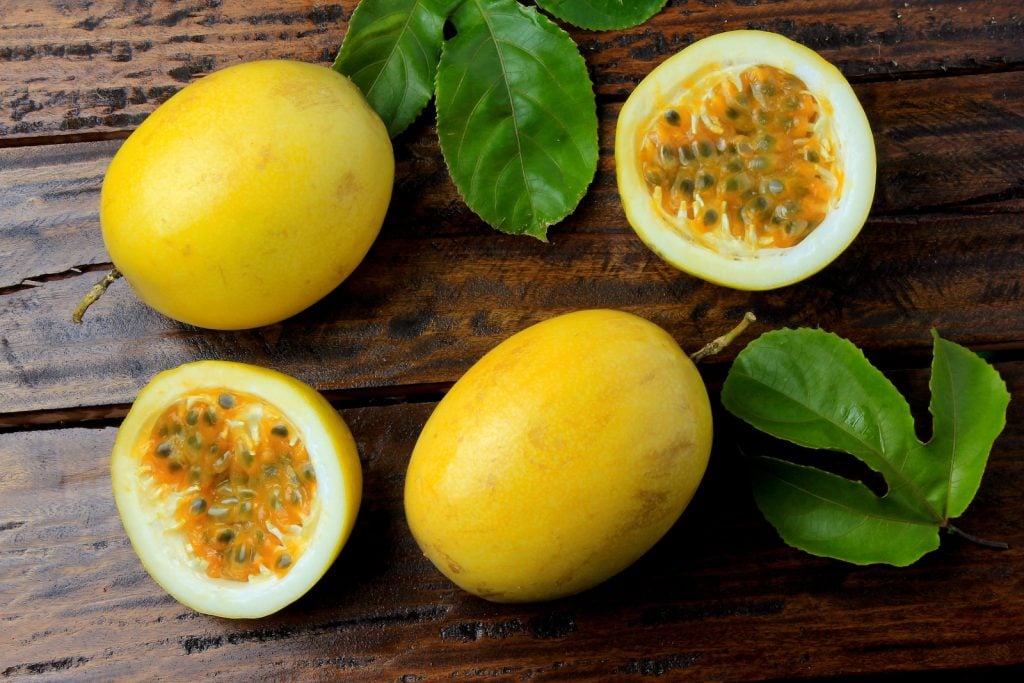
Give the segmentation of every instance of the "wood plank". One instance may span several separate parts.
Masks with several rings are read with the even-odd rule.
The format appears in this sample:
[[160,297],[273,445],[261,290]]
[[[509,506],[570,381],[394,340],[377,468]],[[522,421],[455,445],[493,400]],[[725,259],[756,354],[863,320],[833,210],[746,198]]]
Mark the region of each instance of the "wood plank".
[[[1020,197],[1020,169],[1024,164],[1024,90],[1018,73],[957,78],[953,94],[940,96],[951,79],[928,79],[891,83],[858,85],[857,90],[874,127],[878,160],[878,179],[874,214],[905,213],[930,206],[949,211],[965,204],[975,205]],[[97,224],[100,185],[106,166],[121,142],[105,141],[0,150],[0,290],[19,285],[26,279],[43,279],[78,267],[107,262]],[[422,125],[396,143],[396,190],[384,238],[395,233],[442,237],[484,233],[477,218],[466,209],[449,178],[432,125]],[[577,215],[551,232],[556,245],[564,232],[618,230],[625,224],[615,183],[612,151],[619,105],[613,103],[600,107],[600,142],[603,151],[598,174]],[[1020,207],[1005,206],[998,210],[1016,210]]]
[[[0,619],[5,624],[0,659],[5,677],[38,673],[93,679],[160,677],[170,671],[181,677],[349,676],[369,680],[439,680],[630,679],[665,674],[720,680],[820,677],[1024,665],[1024,647],[1019,628],[1024,619],[1024,404],[1013,402],[1006,432],[997,442],[978,496],[958,525],[974,533],[1011,543],[1010,551],[991,551],[946,536],[941,548],[910,568],[858,567],[808,556],[784,546],[757,512],[745,483],[741,455],[732,447],[736,427],[719,413],[717,445],[707,477],[685,517],[652,551],[624,573],[590,592],[549,604],[494,606],[458,591],[425,560],[406,529],[402,508],[402,485],[408,456],[433,403],[342,410],[357,439],[365,471],[365,499],[354,534],[335,566],[310,594],[279,614],[257,621],[235,622],[198,615],[169,598],[144,572],[122,531],[109,491],[108,456],[116,429],[62,429],[0,434],[0,499]],[[927,402],[927,371],[906,371],[893,378],[922,413]],[[1024,392],[1024,362],[998,365],[1013,394]]]
[[[169,321],[137,301],[123,284],[111,289],[80,327],[70,322],[69,313],[97,274],[58,280],[0,297],[2,344],[0,413],[128,403],[153,374],[183,362],[205,358],[238,360],[279,368],[326,390],[452,382],[499,340],[541,319],[579,308],[605,307],[626,309],[659,323],[691,350],[733,326],[744,310],[754,310],[763,320],[761,329],[799,325],[822,326],[872,350],[911,351],[930,348],[929,328],[936,327],[948,337],[976,348],[1021,348],[1024,337],[1024,237],[1017,214],[873,220],[855,244],[824,272],[798,285],[768,293],[740,292],[704,283],[666,266],[631,233],[563,233],[553,246],[521,238],[485,234],[446,239],[389,237],[378,242],[356,274],[323,301],[288,322],[242,333],[203,331]],[[711,363],[724,363],[735,353],[733,349]]]
[[[109,133],[130,129],[183,85],[210,72],[245,60],[283,58],[331,64],[357,0],[321,4],[310,0],[261,0],[257,2],[190,1],[122,2],[115,0],[69,3],[54,0],[6,0],[0,14],[0,139],[78,132]],[[734,28],[759,28],[779,32],[820,51],[853,79],[879,79],[911,74],[1014,67],[1024,61],[1024,22],[1015,3],[1004,0],[939,0],[925,4],[848,0],[836,2],[784,0],[779,2],[670,2],[665,10],[642,26],[620,32],[595,33],[571,29],[589,63],[598,94],[621,99],[654,66],[695,39]]]
[[[0,225],[0,285],[10,288],[0,298],[0,384],[0,414],[128,403],[155,372],[194,359],[220,357],[279,367],[329,391],[451,382],[498,341],[531,323],[560,312],[587,307],[621,307],[653,319],[691,348],[729,328],[745,309],[755,310],[768,326],[822,325],[875,350],[921,350],[930,343],[926,330],[934,326],[959,342],[982,348],[1019,348],[1024,340],[1024,237],[1017,198],[1024,148],[1019,122],[1024,116],[1024,92],[1014,86],[1015,73],[960,78],[961,86],[947,104],[935,100],[933,80],[859,86],[877,124],[881,176],[874,215],[854,245],[828,269],[802,284],[771,293],[741,293],[700,282],[663,264],[629,231],[619,206],[610,149],[616,106],[602,108],[602,163],[594,186],[575,216],[551,232],[551,244],[495,234],[466,211],[446,174],[432,131],[401,144],[395,200],[382,236],[359,271],[324,301],[286,324],[244,333],[203,332],[165,320],[136,301],[123,282],[114,287],[78,328],[67,317],[98,273],[51,280],[49,275],[105,259],[95,217],[100,172],[116,141],[0,151],[10,170],[0,172],[0,204],[12,221]],[[955,105],[971,113],[959,128],[949,115]],[[905,118],[906,111],[926,112],[931,101],[938,114]],[[15,287],[26,278],[44,280],[38,288]],[[940,205],[942,213],[920,213],[920,205]]]

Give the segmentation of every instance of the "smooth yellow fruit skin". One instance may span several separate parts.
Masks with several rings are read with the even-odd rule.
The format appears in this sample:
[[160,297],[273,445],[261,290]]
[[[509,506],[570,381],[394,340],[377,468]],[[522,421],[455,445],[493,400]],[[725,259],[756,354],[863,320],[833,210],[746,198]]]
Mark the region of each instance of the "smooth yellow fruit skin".
[[512,336],[483,357],[451,389],[428,420],[412,454],[405,484],[405,510],[411,530],[422,551],[448,578],[467,591],[495,602],[542,601],[577,593],[602,582],[634,562],[671,527],[691,499],[705,471],[712,439],[711,410],[703,382],[692,362],[664,330],[641,318],[619,311],[589,309],[550,319]]
[[102,187],[100,217],[105,244],[114,263],[144,302],[176,320],[213,329],[244,329],[273,323],[298,313],[337,287],[360,263],[380,230],[390,199],[394,174],[394,157],[386,127],[349,79],[323,66],[280,60],[243,63],[214,73],[184,88],[153,112],[125,142],[112,161]]
[[[331,566],[349,536],[357,516],[362,494],[362,471],[356,444],[344,420],[317,391],[299,380],[279,372],[246,364],[223,361],[198,361],[157,374],[140,392],[119,430],[111,456],[112,489],[120,517],[138,557],[151,577],[175,599],[198,612],[228,618],[259,618],[280,610],[306,593]],[[183,534],[173,532],[173,516],[147,494],[139,473],[140,449],[150,438],[155,421],[169,405],[186,394],[204,388],[233,390],[257,396],[275,405],[300,431],[316,473],[317,491],[306,549],[284,576],[253,577],[247,582],[209,578],[203,569],[191,564]]]

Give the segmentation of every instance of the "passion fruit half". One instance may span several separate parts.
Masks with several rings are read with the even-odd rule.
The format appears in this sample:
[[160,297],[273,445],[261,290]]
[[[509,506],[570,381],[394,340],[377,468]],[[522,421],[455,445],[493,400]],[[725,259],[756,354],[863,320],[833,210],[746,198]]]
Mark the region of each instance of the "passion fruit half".
[[278,372],[249,365],[220,361],[201,361],[158,374],[140,393],[115,439],[111,463],[114,496],[124,527],[144,567],[159,585],[179,601],[199,612],[230,618],[256,618],[278,611],[307,592],[333,563],[353,527],[361,497],[362,475],[356,445],[344,421],[322,396],[306,384]]
[[644,242],[674,267],[715,283],[739,289],[762,290],[786,286],[814,274],[834,260],[857,236],[867,217],[874,194],[876,165],[873,138],[868,121],[853,89],[837,69],[813,51],[780,35],[759,31],[735,31],[715,35],[692,44],[657,67],[636,88],[622,108],[617,123],[615,150],[618,186],[628,220]]

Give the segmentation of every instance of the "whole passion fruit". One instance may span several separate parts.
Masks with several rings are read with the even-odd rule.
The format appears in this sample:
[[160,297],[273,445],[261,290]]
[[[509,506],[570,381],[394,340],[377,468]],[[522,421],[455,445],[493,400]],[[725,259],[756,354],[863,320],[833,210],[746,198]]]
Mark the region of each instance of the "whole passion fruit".
[[393,150],[384,124],[347,77],[323,66],[271,59],[223,69],[187,86],[154,111],[124,143],[111,163],[102,187],[100,217],[105,244],[114,264],[142,300],[165,315],[190,324],[215,329],[243,329],[269,324],[299,313],[338,286],[360,263],[380,230],[390,200],[394,171]]
[[867,218],[875,189],[875,152],[869,123],[851,87],[838,70],[813,51],[779,35],[758,31],[735,31],[716,35],[692,44],[657,67],[635,89],[619,113],[615,147],[618,186],[628,220],[644,242],[671,265],[709,281],[739,289],[760,290],[776,288],[802,280],[828,265],[853,241]]
[[519,332],[489,352],[457,382],[431,415],[414,447],[405,482],[405,509],[410,528],[421,549],[443,574],[465,590],[494,602],[545,601],[576,593],[602,582],[637,560],[673,525],[695,492],[707,465],[712,435],[711,413],[704,385],[692,362],[662,328],[628,313],[592,309],[556,317]]
[[124,527],[145,569],[169,594],[196,611],[229,618],[257,618],[277,611],[306,593],[332,564],[352,529],[361,498],[362,474],[355,443],[344,421],[322,396],[306,384],[278,372],[239,363],[202,360],[157,375],[138,395],[115,440],[111,463],[114,496]]

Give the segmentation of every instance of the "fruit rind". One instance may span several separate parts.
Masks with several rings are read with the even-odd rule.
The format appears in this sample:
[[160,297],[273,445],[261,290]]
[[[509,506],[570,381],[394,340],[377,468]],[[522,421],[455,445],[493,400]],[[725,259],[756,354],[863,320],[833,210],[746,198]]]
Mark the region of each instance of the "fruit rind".
[[642,318],[620,311],[596,310],[572,313],[541,322],[514,335],[485,355],[456,383],[429,418],[414,449],[406,477],[405,508],[410,529],[421,548],[442,573],[465,590],[496,603],[548,600],[584,591],[629,566],[667,532],[689,502],[703,475],[711,444],[711,412],[703,382],[693,364],[665,331]]
[[391,197],[395,158],[385,126],[350,79],[324,66],[285,60],[262,60],[227,67],[190,84],[157,108],[125,141],[110,164],[101,190],[100,217],[105,245],[112,260],[141,300],[172,319],[211,329],[246,329],[274,323],[302,311],[334,290],[361,262],[381,229]]
[[[874,194],[876,170],[875,150],[869,122],[852,88],[836,67],[812,50],[779,35],[767,32],[742,30],[718,34],[696,42],[657,66],[634,90],[620,112],[616,130],[615,153],[618,185],[627,219],[647,246],[671,265],[716,284],[746,290],[774,289],[800,281],[824,268],[856,238],[868,215]],[[751,256],[722,255],[667,227],[654,208],[637,163],[641,137],[652,116],[671,103],[700,76],[717,69],[757,64],[773,66],[798,76],[814,94],[828,103],[841,145],[845,180],[840,202],[808,237],[796,246],[783,249],[763,249]]]
[[[361,467],[354,439],[342,418],[318,392],[296,379],[272,370],[228,361],[198,361],[158,374],[139,394],[118,432],[111,459],[111,475],[115,502],[128,535],[142,563],[154,580],[178,601],[199,612],[229,618],[258,618],[279,610],[305,594],[331,566],[352,530],[360,502],[362,487]],[[307,527],[310,539],[305,551],[283,577],[266,576],[244,582],[210,578],[190,560],[181,535],[165,528],[173,522],[173,514],[148,498],[139,478],[139,450],[146,441],[154,423],[165,408],[187,392],[200,388],[217,389],[228,388],[258,396],[278,407],[299,428],[316,468],[318,492],[315,510]]]

